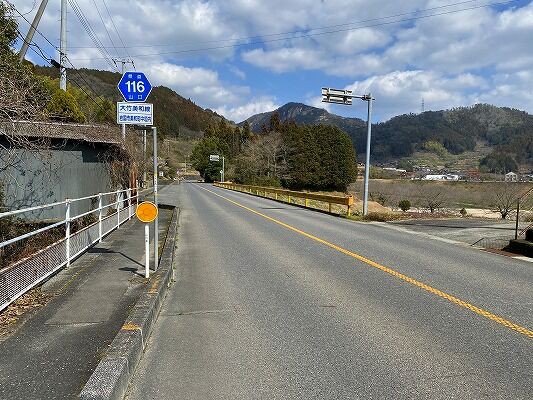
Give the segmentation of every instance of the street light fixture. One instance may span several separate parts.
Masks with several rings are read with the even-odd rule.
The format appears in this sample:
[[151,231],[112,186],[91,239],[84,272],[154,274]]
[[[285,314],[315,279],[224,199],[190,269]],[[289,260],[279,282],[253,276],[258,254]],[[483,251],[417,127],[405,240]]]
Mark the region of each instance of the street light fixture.
[[370,164],[371,125],[372,101],[375,100],[370,93],[366,95],[354,95],[352,90],[335,89],[327,88],[322,88],[322,102],[329,103],[347,105],[352,105],[352,99],[357,98],[368,102],[367,127],[367,141],[366,150],[365,173],[363,203],[363,215],[368,215],[368,188]]

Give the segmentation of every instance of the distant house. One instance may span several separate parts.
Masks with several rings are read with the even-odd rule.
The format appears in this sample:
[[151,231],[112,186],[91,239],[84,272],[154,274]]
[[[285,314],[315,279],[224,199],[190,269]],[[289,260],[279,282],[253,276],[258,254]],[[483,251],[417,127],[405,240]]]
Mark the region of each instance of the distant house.
[[458,181],[459,179],[459,175],[451,174],[433,174],[435,175],[428,174],[430,175],[426,175],[421,179],[423,180],[436,181]]
[[504,178],[506,182],[517,182],[518,180],[518,176],[517,174],[513,172],[508,172],[510,173],[505,174],[505,178]]
[[[12,210],[62,201],[66,198],[77,198],[113,190],[128,185],[128,177],[121,182],[117,181],[115,171],[123,158],[120,132],[118,128],[105,126],[53,123],[40,123],[19,122],[0,125],[0,188],[4,193],[5,208]],[[64,216],[64,211],[56,207],[32,216],[41,219],[58,218]],[[72,213],[87,208],[89,199],[85,203],[81,202],[73,206]]]

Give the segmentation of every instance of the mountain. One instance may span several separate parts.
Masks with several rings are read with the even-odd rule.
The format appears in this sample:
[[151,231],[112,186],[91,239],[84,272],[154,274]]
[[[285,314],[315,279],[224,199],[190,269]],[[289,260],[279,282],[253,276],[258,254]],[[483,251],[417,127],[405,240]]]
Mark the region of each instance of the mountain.
[[[154,112],[155,125],[159,127],[157,131],[166,136],[195,137],[201,137],[209,124],[216,124],[225,118],[208,109],[203,109],[190,100],[186,99],[167,87],[163,86],[153,87],[153,89],[147,102],[154,103],[155,114]],[[69,79],[88,89],[87,92],[96,97],[95,92],[115,102],[123,100],[117,89],[117,85],[121,77],[119,73],[84,68],[77,70],[68,70],[67,75]],[[34,72],[38,75],[46,76],[55,79],[59,78],[58,69],[52,67],[34,66]]]
[[[300,103],[295,103],[291,102],[273,111],[257,114],[245,120],[249,123],[252,132],[261,132],[263,127],[269,127],[271,115],[275,113],[279,115],[281,121],[293,121],[299,124],[314,124],[335,125],[352,136],[352,132],[365,128],[366,124],[363,120],[356,118],[348,118],[329,113],[325,110]],[[244,121],[239,124],[243,125]]]
[[[528,168],[533,165],[533,116],[526,112],[505,107],[498,107],[486,104],[478,104],[470,107],[461,107],[448,110],[430,111],[418,114],[407,114],[394,117],[387,121],[372,125],[372,156],[374,160],[386,162],[412,156],[415,152],[426,151],[438,153],[445,159],[449,156],[459,155],[474,151],[480,143],[489,148],[489,154],[481,160],[481,164],[491,171],[517,169],[520,164]],[[366,122],[356,118],[347,118],[332,114],[325,110],[298,103],[289,103],[273,111],[255,115],[246,120],[254,132],[261,132],[263,126],[268,127],[271,114],[278,113],[281,121],[290,120],[300,124],[319,124],[336,125],[350,136],[358,153],[364,153],[366,146]]]

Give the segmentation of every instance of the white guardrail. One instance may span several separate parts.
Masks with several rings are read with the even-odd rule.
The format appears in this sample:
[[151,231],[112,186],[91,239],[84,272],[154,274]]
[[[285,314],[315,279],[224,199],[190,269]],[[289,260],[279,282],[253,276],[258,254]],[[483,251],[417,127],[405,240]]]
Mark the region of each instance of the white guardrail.
[[[103,237],[110,233],[135,215],[135,210],[139,200],[140,192],[136,187],[79,198],[69,199],[59,202],[0,213],[0,218],[11,217],[40,210],[63,206],[66,210],[64,219],[0,243],[0,250],[5,247],[36,235],[64,225],[65,229],[65,237],[29,256],[8,266],[0,266],[0,312],[18,298],[63,267],[68,267],[73,259],[80,255],[96,243],[102,241]],[[74,216],[71,215],[71,204],[90,199],[92,203],[97,201],[98,207]],[[98,217],[97,221],[71,234],[71,222],[92,214]],[[111,215],[105,215],[104,211],[112,207],[116,209]],[[110,202],[106,204],[108,197]]]

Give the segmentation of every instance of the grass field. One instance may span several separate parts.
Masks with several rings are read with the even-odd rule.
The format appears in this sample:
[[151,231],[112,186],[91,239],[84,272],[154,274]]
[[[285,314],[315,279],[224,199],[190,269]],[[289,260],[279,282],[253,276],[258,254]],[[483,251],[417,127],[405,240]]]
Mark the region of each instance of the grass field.
[[[533,188],[533,182],[517,182],[513,183],[503,182],[451,182],[419,181],[395,179],[377,179],[369,181],[369,198],[389,207],[397,207],[400,200],[410,200],[412,207],[426,208],[429,200],[438,197],[440,203],[438,208],[458,209],[465,208],[474,208],[495,210],[499,202],[506,201],[516,204],[516,198]],[[360,180],[350,188],[352,193],[361,199],[363,191],[363,182]],[[533,194],[523,200],[521,208],[525,211],[533,209]]]

